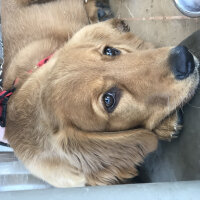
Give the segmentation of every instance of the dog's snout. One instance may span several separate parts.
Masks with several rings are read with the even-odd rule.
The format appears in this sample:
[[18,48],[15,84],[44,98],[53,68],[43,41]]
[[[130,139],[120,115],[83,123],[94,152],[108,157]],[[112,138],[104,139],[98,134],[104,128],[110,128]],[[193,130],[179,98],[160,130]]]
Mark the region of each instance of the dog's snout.
[[172,71],[174,74],[176,79],[178,80],[182,80],[186,78],[192,73],[193,73],[195,67],[195,63],[193,55],[191,54],[187,48],[188,47],[182,46],[178,46],[171,50],[170,58],[169,56],[170,65],[172,70]]

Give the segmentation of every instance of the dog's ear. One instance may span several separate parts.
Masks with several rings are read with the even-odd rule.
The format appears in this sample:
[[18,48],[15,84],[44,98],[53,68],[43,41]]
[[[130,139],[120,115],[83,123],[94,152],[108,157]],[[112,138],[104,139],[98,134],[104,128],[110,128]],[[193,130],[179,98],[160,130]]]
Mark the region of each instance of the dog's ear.
[[[156,135],[149,131],[145,129],[139,129],[123,131],[115,132],[88,132],[79,130],[73,127],[66,131],[66,133],[62,132],[62,139],[59,137],[62,140],[59,140],[63,150],[67,153],[69,153],[74,163],[79,163],[80,169],[85,174],[88,184],[92,185],[111,184],[118,182],[122,182],[126,179],[131,178],[137,175],[136,165],[139,165],[147,154],[155,150],[157,146],[157,139]],[[63,133],[66,135],[64,137]]]

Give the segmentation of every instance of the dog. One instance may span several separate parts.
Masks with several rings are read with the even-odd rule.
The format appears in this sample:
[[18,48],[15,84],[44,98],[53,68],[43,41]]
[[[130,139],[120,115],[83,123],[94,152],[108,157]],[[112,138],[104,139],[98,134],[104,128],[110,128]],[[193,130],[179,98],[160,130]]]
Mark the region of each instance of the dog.
[[193,96],[199,82],[198,69],[198,63],[194,56],[184,46],[156,48],[151,44],[145,42],[133,34],[125,22],[119,19],[112,19],[104,22],[96,23],[97,19],[95,1],[69,0],[2,0],[2,29],[4,48],[4,62],[3,85],[4,90],[12,93],[7,104],[6,129],[5,136],[17,156],[31,173],[56,187],[70,187],[90,185],[104,185],[122,183],[137,175],[137,166],[143,162],[144,157],[157,148],[158,139],[170,140],[175,136],[179,127],[177,110]]

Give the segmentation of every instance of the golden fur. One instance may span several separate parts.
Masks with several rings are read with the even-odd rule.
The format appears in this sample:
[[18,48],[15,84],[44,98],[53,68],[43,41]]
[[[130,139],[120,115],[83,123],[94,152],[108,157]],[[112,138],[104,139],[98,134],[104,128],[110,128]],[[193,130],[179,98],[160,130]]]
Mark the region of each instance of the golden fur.
[[[175,110],[193,94],[198,82],[198,75],[197,70],[186,80],[179,81],[175,80],[168,63],[168,58],[171,48],[154,49],[152,45],[144,42],[131,33],[123,21],[115,19],[100,23],[89,25],[87,23],[96,21],[96,9],[94,5],[94,1],[90,1],[85,5],[82,0],[2,0],[2,26],[5,55],[4,72],[4,88],[9,89],[14,81],[18,76],[19,80],[16,91],[9,100],[7,118],[6,136],[17,156],[32,173],[53,185],[59,187],[111,184],[122,182],[137,175],[136,165],[140,164],[145,156],[156,149],[158,138],[170,139],[177,128],[177,118]],[[102,104],[102,95],[111,87],[118,87],[122,93],[120,101],[113,113],[107,113]],[[105,46],[115,47],[123,53],[119,56],[111,57],[102,54]],[[54,55],[47,64],[43,67],[30,74],[26,72],[32,70],[38,62],[53,53]]]

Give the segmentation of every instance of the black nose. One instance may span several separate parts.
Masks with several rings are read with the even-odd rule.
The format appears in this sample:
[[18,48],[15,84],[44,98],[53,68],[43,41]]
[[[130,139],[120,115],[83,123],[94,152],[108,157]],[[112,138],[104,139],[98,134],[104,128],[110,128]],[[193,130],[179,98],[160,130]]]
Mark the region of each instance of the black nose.
[[195,66],[195,64],[193,56],[188,50],[185,46],[177,46],[177,47],[171,50],[171,53],[169,58],[169,62],[173,73],[174,73],[175,77],[177,80],[181,80],[185,79],[192,73],[193,73]]

